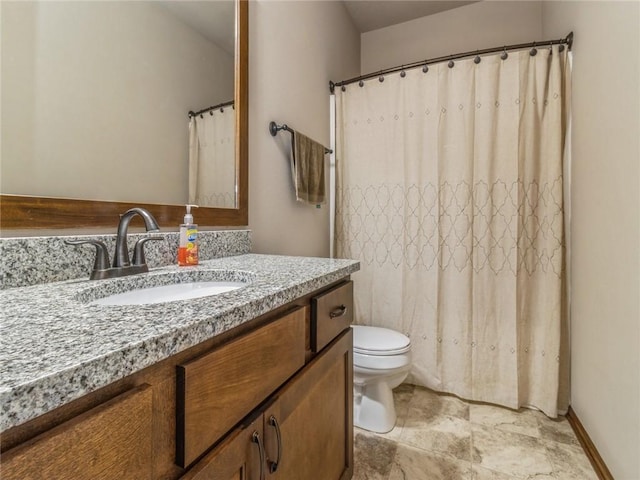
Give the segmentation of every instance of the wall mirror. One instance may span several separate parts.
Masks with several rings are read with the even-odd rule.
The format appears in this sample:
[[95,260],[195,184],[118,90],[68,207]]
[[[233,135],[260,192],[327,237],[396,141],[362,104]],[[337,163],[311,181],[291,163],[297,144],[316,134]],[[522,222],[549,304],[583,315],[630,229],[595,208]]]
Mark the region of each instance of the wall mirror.
[[[2,126],[1,225],[2,229],[97,227],[115,227],[119,215],[132,206],[143,206],[151,211],[163,227],[177,227],[184,214],[184,203],[203,202],[195,217],[201,226],[240,226],[248,224],[247,120],[248,76],[248,0],[190,1],[148,1],[80,2],[2,2]],[[201,159],[208,155],[204,147],[222,143],[227,156],[217,155],[226,173],[206,172],[201,163],[194,166],[194,146]],[[212,139],[211,134],[203,135],[204,123],[229,114],[223,137]],[[224,200],[212,190],[201,192],[217,183],[224,184]],[[200,188],[200,196],[194,199],[194,187]]]

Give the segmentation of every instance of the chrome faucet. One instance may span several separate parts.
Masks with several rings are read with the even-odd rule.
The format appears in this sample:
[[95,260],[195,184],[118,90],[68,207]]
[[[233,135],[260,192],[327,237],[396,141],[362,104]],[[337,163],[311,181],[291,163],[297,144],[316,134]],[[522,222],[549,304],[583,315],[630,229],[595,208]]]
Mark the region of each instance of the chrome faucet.
[[96,258],[90,278],[92,280],[114,278],[148,272],[148,268],[144,254],[144,244],[148,241],[165,239],[161,237],[148,237],[138,240],[134,247],[133,263],[130,262],[127,241],[128,228],[132,218],[136,215],[141,216],[145,223],[146,232],[158,232],[159,228],[157,222],[150,212],[143,208],[136,207],[128,210],[121,217],[118,225],[113,265],[109,268],[109,257],[106,245],[100,241],[91,239],[85,240],[65,241],[66,244],[74,245],[90,244],[96,246]]

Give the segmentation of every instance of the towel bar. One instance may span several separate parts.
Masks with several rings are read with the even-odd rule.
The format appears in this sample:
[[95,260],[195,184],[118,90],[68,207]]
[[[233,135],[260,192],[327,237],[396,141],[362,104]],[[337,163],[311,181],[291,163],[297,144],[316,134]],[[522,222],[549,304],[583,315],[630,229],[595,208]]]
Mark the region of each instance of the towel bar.
[[[276,136],[277,132],[281,130],[283,130],[287,131],[293,135],[295,134],[294,130],[290,128],[287,124],[279,125],[276,124],[276,122],[272,121],[269,124],[269,131],[272,136]],[[333,150],[325,147],[325,153],[333,153]]]

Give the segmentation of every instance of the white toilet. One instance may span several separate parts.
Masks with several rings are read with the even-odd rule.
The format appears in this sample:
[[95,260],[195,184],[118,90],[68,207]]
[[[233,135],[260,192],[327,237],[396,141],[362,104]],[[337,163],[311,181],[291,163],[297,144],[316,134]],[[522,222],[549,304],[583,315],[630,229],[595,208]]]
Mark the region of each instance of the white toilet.
[[369,326],[353,325],[354,401],[354,424],[359,427],[374,432],[384,433],[393,429],[396,421],[396,415],[392,389],[400,385],[407,376],[411,366],[410,339],[406,336],[391,329]]

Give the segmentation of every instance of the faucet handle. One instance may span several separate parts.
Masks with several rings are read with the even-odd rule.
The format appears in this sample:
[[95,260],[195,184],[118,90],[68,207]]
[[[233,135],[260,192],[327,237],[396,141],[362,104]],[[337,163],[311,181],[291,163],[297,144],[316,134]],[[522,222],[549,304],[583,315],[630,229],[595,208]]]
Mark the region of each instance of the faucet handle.
[[134,247],[134,252],[132,261],[132,265],[142,265],[146,264],[146,261],[144,253],[144,244],[149,241],[157,240],[165,240],[165,237],[151,236],[150,237],[146,237],[138,240]]
[[90,240],[65,240],[64,243],[70,245],[81,245],[88,244],[96,246],[96,255],[91,279],[93,279],[94,272],[109,269],[109,260],[107,246],[101,241],[89,239]]

